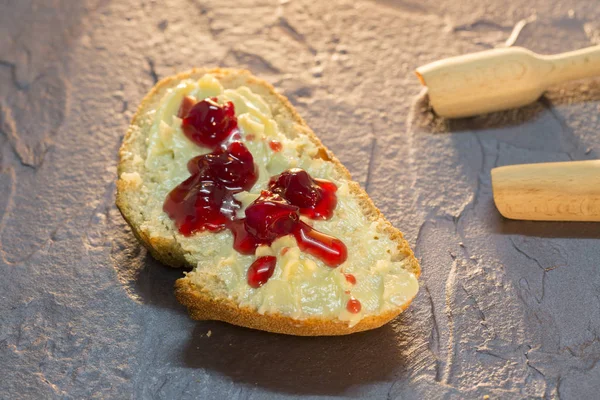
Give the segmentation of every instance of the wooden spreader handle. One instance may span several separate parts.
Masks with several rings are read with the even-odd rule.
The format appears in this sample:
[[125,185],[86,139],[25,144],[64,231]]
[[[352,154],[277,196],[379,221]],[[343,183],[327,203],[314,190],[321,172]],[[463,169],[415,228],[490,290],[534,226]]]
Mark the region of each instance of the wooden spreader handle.
[[547,56],[538,55],[524,48],[515,47],[489,50],[441,60],[420,67],[415,71],[422,84],[427,86],[430,104],[438,115],[448,118],[464,117],[524,106],[538,99],[549,86],[573,80],[600,75],[600,45],[562,54]]
[[506,218],[524,220],[563,221],[600,221],[600,159],[599,160],[581,161],[546,163],[506,166],[492,169],[491,174],[494,201],[501,214]]

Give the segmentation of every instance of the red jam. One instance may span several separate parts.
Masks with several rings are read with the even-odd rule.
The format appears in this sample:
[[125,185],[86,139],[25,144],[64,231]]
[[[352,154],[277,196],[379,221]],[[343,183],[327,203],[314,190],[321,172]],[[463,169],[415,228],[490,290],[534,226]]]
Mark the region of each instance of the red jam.
[[169,193],[162,208],[174,222],[180,233],[188,237],[196,232],[207,230],[215,232],[223,229],[229,221],[235,217],[235,210],[240,207],[235,201],[231,192],[211,179],[199,174],[194,174],[180,184]]
[[257,247],[262,244],[270,244],[276,239],[290,234],[294,235],[300,249],[318,258],[331,267],[337,267],[347,259],[347,248],[341,240],[325,234],[316,230],[299,219],[299,209],[278,195],[264,190],[260,197],[247,207],[245,211],[246,216],[243,223],[236,221],[229,225],[234,237],[234,249],[243,254],[252,254]]
[[361,310],[361,302],[353,297],[352,297],[348,300],[346,308],[350,313],[356,314],[360,312]]
[[279,141],[271,140],[269,143],[269,147],[275,152],[280,152],[282,149],[282,145]]
[[258,288],[268,281],[269,278],[273,275],[275,268],[277,260],[275,256],[264,256],[256,259],[251,265],[248,270],[247,276],[247,280],[249,285],[254,288]]
[[[216,232],[226,228],[230,229],[234,237],[234,249],[243,254],[254,254],[257,247],[262,244],[270,245],[275,239],[288,235],[294,235],[300,249],[318,258],[331,267],[337,267],[347,259],[347,249],[342,241],[318,231],[299,219],[301,214],[316,219],[330,219],[337,204],[336,192],[337,188],[331,181],[314,179],[303,169],[292,169],[272,178],[269,183],[269,190],[262,192],[258,199],[245,209],[245,219],[235,219],[240,204],[232,195],[251,188],[258,179],[258,170],[251,153],[240,140],[233,103],[219,105],[216,98],[207,98],[196,103],[194,98],[185,96],[177,115],[183,119],[182,130],[188,138],[198,145],[212,148],[213,152],[190,159],[187,166],[191,176],[171,191],[166,198],[163,209],[175,223],[179,232],[186,236],[205,230]],[[250,286],[256,288],[267,282],[274,272],[276,261],[274,255],[257,258],[249,268],[247,278]],[[270,140],[269,145],[273,151],[281,151],[282,146],[280,142]],[[248,135],[247,139],[252,140],[254,135]],[[280,252],[285,255],[287,247]]]
[[347,249],[345,245],[341,240],[318,231],[300,220],[294,232],[298,246],[301,250],[310,254],[318,258],[330,267],[336,267],[346,261],[347,257]]
[[279,175],[272,178],[269,183],[269,188],[272,192],[280,194],[284,198],[292,204],[300,208],[300,213],[314,219],[328,219],[332,217],[337,203],[337,198],[335,193],[337,189],[336,185],[329,181],[317,179],[313,179],[306,171],[297,168],[284,171]]
[[280,237],[293,233],[299,221],[299,211],[298,207],[294,206],[277,194],[272,193],[268,191],[262,191],[261,196],[245,209],[245,227],[247,232],[261,242],[266,243],[270,243]]
[[348,282],[353,285],[357,284],[356,283],[356,279],[355,276],[351,274],[345,273],[344,275],[347,282]]
[[232,142],[226,150],[219,149],[211,153],[195,157],[189,161],[187,166],[190,173],[200,175],[211,178],[230,191],[237,192],[250,189],[254,184],[258,177],[258,170],[253,160],[253,156],[243,143],[239,142]]
[[240,253],[246,255],[253,255],[257,247],[261,244],[260,241],[248,233],[245,227],[245,219],[235,219],[229,223],[228,227],[233,234],[234,238],[233,248]]
[[182,125],[182,129],[184,133],[190,140],[199,145],[214,149],[218,147],[232,132],[237,126],[237,120],[235,115],[233,102],[229,102],[223,105],[218,104],[216,98],[208,98],[198,102],[190,108],[188,113],[183,118]]
[[179,232],[186,236],[200,231],[207,230],[215,232],[224,229],[235,217],[235,212],[240,206],[233,196],[237,192],[250,189],[257,179],[257,169],[254,164],[252,155],[242,142],[232,142],[226,150],[219,149],[211,153],[195,157],[188,162],[188,169],[192,175],[169,193],[162,209],[174,220]]

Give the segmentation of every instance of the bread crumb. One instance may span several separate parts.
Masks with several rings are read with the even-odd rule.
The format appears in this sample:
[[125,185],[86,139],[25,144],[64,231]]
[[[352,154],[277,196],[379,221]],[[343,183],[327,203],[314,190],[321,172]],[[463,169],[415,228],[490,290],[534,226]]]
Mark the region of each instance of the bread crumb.
[[212,333],[212,332],[213,331],[209,330],[206,335],[207,337],[211,337]]
[[483,398],[484,400],[488,400],[490,398],[489,395],[484,395]]
[[138,165],[142,163],[143,163],[143,159],[137,154],[135,154],[133,158],[133,163],[137,165]]
[[121,174],[121,179],[122,177],[123,181],[127,182],[135,186],[136,187],[140,186],[142,184],[142,180],[140,175],[136,172],[130,173],[125,172]]

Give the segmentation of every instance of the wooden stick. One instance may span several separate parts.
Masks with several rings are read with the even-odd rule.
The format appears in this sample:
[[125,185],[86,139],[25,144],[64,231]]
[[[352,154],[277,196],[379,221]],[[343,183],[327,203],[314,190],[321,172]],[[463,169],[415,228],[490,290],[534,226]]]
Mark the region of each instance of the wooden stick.
[[552,56],[540,56],[526,49],[517,47],[490,50],[442,60],[417,68],[416,73],[422,84],[428,87],[429,100],[436,113],[442,117],[453,118],[469,116],[524,106],[538,99],[549,86],[576,79],[580,79],[600,75],[600,45],[576,51]]
[[600,160],[587,161],[561,162],[506,166],[492,169],[491,174],[494,201],[501,214],[506,218],[524,220],[567,221],[600,221]]
[[588,78],[600,75],[600,45],[552,56],[536,56],[553,67],[545,78],[547,85],[559,84],[573,80]]

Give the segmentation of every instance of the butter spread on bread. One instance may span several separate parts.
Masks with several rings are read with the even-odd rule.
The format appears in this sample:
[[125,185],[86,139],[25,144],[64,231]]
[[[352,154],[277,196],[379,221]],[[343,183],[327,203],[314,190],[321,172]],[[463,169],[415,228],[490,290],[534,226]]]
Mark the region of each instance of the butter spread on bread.
[[[375,328],[387,322],[406,308],[418,291],[419,265],[401,233],[385,219],[339,161],[323,146],[285,98],[275,92],[271,86],[244,71],[219,69],[207,70],[200,69],[162,80],[142,102],[121,147],[120,156],[117,204],[136,235],[156,258],[172,266],[188,266],[194,269],[176,282],[176,296],[189,310],[192,317],[198,319],[216,319],[252,328],[297,335],[338,335]],[[181,107],[185,102],[212,99],[219,105],[233,104],[237,124],[235,141],[242,143],[250,152],[256,167],[255,182],[246,190],[236,190],[232,218],[243,220],[247,208],[269,189],[269,181],[285,171],[303,171],[316,180],[328,181],[335,185],[336,206],[330,218],[312,218],[300,212],[299,223],[343,242],[348,255],[340,265],[328,265],[323,259],[300,247],[294,234],[285,235],[253,248],[250,255],[234,250],[234,238],[231,229],[203,229],[182,234],[163,206],[170,193],[191,176],[188,163],[193,159],[216,150],[191,141],[182,128]],[[258,281],[249,279],[253,268],[270,268],[268,278]]]

